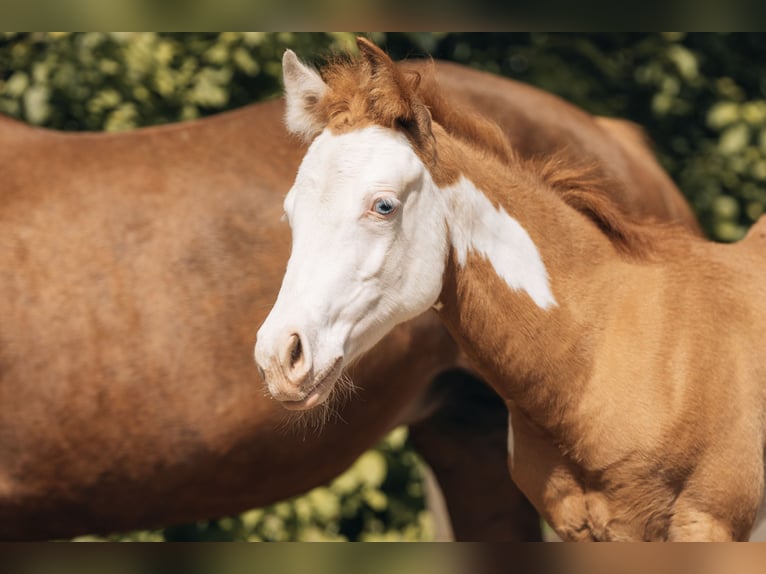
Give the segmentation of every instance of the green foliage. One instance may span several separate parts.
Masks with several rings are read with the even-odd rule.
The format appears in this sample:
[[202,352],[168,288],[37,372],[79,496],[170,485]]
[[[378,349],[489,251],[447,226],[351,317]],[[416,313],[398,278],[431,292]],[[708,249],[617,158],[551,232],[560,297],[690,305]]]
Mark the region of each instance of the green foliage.
[[[766,36],[755,34],[573,34],[379,33],[370,35],[396,58],[431,54],[525,81],[557,94],[594,113],[629,118],[643,126],[656,143],[658,156],[691,202],[710,237],[722,241],[736,241],[766,209]],[[353,34],[227,33],[0,33],[0,111],[37,125],[70,130],[118,130],[195,118],[277,95],[280,89],[280,58],[285,47],[292,47],[303,59],[312,60],[332,52],[354,49]],[[125,540],[395,540],[429,539],[432,530],[425,512],[417,458],[406,446],[400,429],[329,485],[292,500],[230,518],[110,537]]]
[[280,92],[281,56],[286,47],[309,53],[325,53],[342,49],[353,43],[353,36],[346,34],[302,34],[249,32],[245,33],[204,33],[176,34],[141,33],[1,33],[0,39],[0,111],[23,119],[32,124],[71,130],[123,130],[141,126],[190,119],[275,96]]

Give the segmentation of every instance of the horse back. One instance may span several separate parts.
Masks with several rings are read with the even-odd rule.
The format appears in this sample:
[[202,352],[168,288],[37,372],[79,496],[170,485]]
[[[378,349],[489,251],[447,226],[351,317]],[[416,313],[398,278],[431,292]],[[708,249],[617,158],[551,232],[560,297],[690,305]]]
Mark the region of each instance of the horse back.
[[757,303],[766,310],[766,215],[762,215],[759,219],[749,230],[745,237],[737,246],[742,245],[750,259],[745,262],[746,272],[758,274],[755,282],[760,291],[760,303]]
[[697,235],[702,236],[702,230],[692,210],[675,184],[656,160],[652,148],[652,142],[644,130],[638,125],[628,120],[595,116],[593,120],[606,131],[629,160],[624,165],[638,185],[625,190],[631,202],[638,203],[648,201],[655,203],[654,210],[666,212],[672,220],[694,231]]
[[762,249],[765,256],[766,256],[766,215],[762,215],[754,225],[749,230],[743,241],[756,248]]
[[32,132],[36,130],[36,129],[21,121],[20,121],[0,113],[0,139],[8,137],[12,134],[22,131]]

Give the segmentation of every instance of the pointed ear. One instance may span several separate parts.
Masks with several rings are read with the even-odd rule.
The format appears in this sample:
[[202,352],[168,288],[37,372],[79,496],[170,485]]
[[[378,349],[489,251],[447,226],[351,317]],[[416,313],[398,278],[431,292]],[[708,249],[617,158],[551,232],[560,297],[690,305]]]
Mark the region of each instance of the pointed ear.
[[382,49],[366,38],[360,36],[356,38],[356,42],[361,54],[370,65],[372,70],[373,74],[377,74],[381,69],[395,70],[395,64],[391,59]]
[[395,119],[408,117],[412,115],[409,95],[410,91],[405,79],[389,56],[380,48],[364,37],[357,37],[357,45],[363,58],[369,67],[372,82],[373,100],[385,101],[387,114],[395,116]]
[[288,131],[303,138],[307,141],[318,135],[324,127],[323,123],[316,113],[316,107],[326,92],[327,86],[317,71],[301,63],[293,51],[288,49],[284,53],[282,62],[283,68],[283,79],[285,87],[286,109],[285,119]]
[[424,148],[432,147],[433,141],[430,112],[417,95],[417,91],[420,81],[420,74],[416,72],[409,74],[402,72],[388,55],[380,48],[364,37],[357,37],[357,45],[363,58],[369,67],[372,78],[371,98],[381,116],[387,118],[393,126],[402,129],[416,145]]

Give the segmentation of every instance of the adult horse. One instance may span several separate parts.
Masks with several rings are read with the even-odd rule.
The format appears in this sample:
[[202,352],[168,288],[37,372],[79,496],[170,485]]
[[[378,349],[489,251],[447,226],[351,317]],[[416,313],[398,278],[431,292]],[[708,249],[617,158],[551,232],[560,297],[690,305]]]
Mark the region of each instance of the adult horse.
[[272,394],[295,408],[308,409],[325,400],[343,367],[399,323],[434,307],[467,355],[507,404],[513,418],[508,462],[515,481],[559,534],[569,540],[744,540],[749,536],[764,489],[766,341],[766,217],[737,246],[708,243],[684,229],[632,221],[609,197],[613,182],[591,167],[557,154],[545,161],[520,160],[497,126],[479,117],[461,116],[473,128],[457,132],[440,118],[450,118],[449,102],[439,102],[425,85],[405,74],[376,46],[360,38],[361,59],[329,66],[321,77],[288,53],[283,58],[290,130],[313,140],[284,204],[293,232],[292,252],[276,304],[259,331],[255,354]]
[[[64,134],[0,119],[0,409],[0,539],[40,539],[141,528],[229,514],[296,495],[335,476],[395,425],[410,422],[416,447],[437,472],[459,540],[529,539],[539,536],[538,521],[508,478],[505,463],[505,406],[463,371],[454,344],[432,314],[401,326],[357,365],[353,373],[359,396],[336,406],[339,416],[326,421],[320,433],[291,429],[281,405],[265,396],[250,351],[256,329],[276,296],[289,250],[289,228],[280,222],[281,201],[305,150],[282,129],[283,103],[277,100],[194,122],[117,134]],[[659,217],[693,219],[682,198],[628,126],[599,121],[553,97],[518,84],[453,65],[437,64],[437,75],[467,108],[485,108],[502,120],[507,135],[523,155],[567,147],[574,155],[601,158],[627,185],[624,198]]]

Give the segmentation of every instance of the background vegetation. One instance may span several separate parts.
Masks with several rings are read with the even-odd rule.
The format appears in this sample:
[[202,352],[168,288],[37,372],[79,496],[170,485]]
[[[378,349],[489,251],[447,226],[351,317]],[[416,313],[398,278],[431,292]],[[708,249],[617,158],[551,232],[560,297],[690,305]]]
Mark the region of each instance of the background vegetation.
[[[658,157],[692,203],[709,237],[723,242],[739,239],[766,208],[766,35],[756,34],[561,34],[393,33],[371,35],[396,58],[427,55],[452,60],[525,81],[553,92],[594,113],[630,118],[643,126],[655,142]],[[69,130],[124,130],[146,125],[192,119],[280,94],[280,58],[285,47],[292,47],[304,60],[315,61],[318,55],[354,49],[353,34],[227,33],[160,34],[154,33],[0,33],[0,111],[37,125]],[[185,540],[194,539],[280,540],[293,539],[428,539],[432,533],[425,513],[417,459],[406,445],[406,431],[401,428],[334,482],[299,498],[230,518],[148,532],[122,534],[117,539]]]

